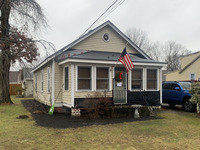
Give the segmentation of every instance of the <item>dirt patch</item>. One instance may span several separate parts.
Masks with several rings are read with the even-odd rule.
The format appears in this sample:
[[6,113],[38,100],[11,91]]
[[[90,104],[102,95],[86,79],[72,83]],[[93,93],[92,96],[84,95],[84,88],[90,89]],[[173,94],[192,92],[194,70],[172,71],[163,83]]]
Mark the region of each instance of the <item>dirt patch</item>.
[[[52,128],[76,128],[85,126],[100,125],[112,124],[128,122],[139,121],[157,119],[161,119],[161,118],[154,116],[156,117],[145,117],[137,119],[136,119],[132,117],[111,118],[97,119],[87,119],[80,117],[72,117],[63,113],[54,113],[54,115],[49,115],[46,113],[33,113],[36,111],[35,108],[35,104],[34,100],[22,100],[22,103],[27,110],[31,112],[33,118],[38,126],[40,126]],[[40,109],[45,109],[41,106],[42,108]],[[40,111],[39,109],[38,111]]]

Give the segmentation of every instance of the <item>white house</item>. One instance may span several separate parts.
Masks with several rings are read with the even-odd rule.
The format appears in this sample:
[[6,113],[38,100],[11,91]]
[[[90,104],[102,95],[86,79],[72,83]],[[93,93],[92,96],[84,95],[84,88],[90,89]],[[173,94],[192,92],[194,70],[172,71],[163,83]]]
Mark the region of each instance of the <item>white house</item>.
[[[129,105],[137,104],[151,106],[159,106],[162,102],[162,67],[167,65],[166,63],[153,60],[148,56],[139,48],[124,34],[114,25],[109,20],[71,43],[47,58],[41,63],[33,69],[34,77],[34,98],[43,103],[50,106],[55,103],[55,107],[62,107],[75,108],[82,107],[82,103],[89,95],[95,95],[96,92],[103,93],[112,100],[114,105],[120,104]],[[118,60],[119,57],[126,44],[126,48],[135,67],[127,75],[125,68]]]

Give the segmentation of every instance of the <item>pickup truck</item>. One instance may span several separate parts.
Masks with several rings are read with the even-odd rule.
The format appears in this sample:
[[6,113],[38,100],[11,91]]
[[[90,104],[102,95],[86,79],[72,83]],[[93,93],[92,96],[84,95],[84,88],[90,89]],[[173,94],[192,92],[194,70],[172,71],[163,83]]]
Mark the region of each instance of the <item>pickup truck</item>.
[[195,106],[190,100],[190,99],[192,96],[189,92],[189,91],[191,84],[190,82],[179,82],[174,81],[170,82],[163,82],[162,87],[162,95],[163,103],[168,103],[171,107],[175,107],[175,105],[182,105],[182,106],[185,110],[189,112],[194,111],[195,107]]

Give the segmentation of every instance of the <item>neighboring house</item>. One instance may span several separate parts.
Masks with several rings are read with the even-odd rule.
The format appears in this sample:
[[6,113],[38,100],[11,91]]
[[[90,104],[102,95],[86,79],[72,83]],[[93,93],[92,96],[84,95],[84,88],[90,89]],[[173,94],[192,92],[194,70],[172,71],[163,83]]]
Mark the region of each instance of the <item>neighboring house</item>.
[[[65,107],[72,108],[83,107],[83,101],[89,98],[89,95],[94,95],[98,92],[104,94],[112,100],[114,104],[132,105],[137,104],[151,106],[159,106],[162,101],[162,68],[167,63],[155,61],[150,58],[116,27],[109,20],[93,30],[82,36],[70,44],[50,56],[33,69],[34,77],[34,98],[43,103],[50,106],[55,103],[55,107]],[[135,67],[127,75],[125,68],[118,60],[119,57],[124,48],[127,43],[128,43],[126,48]]]
[[23,93],[25,97],[28,97],[33,96],[33,73],[31,73],[32,68],[22,68],[21,73],[21,78],[22,88],[26,90],[23,92]]
[[162,70],[162,81],[166,81],[166,74],[170,73],[170,71],[166,70]]
[[200,51],[198,52],[196,52],[188,55],[182,56],[180,60],[181,62],[181,69],[176,71],[172,72],[166,74],[166,81],[198,81],[196,80],[200,81]]
[[21,80],[21,75],[20,71],[10,71],[9,74],[9,91],[10,95],[17,95],[16,89],[17,87],[21,88],[22,87]]
[[9,74],[9,83],[12,84],[19,84],[21,80],[20,71],[10,71]]
[[18,87],[21,88],[26,89],[21,93],[20,94],[20,95],[23,94],[23,96],[28,97],[33,96],[33,73],[31,73],[32,68],[22,68],[22,70],[16,71],[10,71],[9,74],[10,93],[12,95],[17,95],[16,90]]

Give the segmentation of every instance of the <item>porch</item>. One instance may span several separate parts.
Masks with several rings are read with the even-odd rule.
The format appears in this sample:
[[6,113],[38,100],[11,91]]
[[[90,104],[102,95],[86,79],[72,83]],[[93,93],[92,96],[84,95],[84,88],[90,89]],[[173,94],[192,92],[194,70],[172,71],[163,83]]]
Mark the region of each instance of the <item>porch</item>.
[[[116,90],[115,93],[115,95],[120,95],[118,96],[117,97],[113,95],[112,97],[103,97],[85,98],[75,98],[74,103],[75,108],[84,108],[85,103],[94,103],[99,100],[105,99],[105,100],[109,101],[109,105],[112,106],[122,105],[125,106],[137,105],[148,106],[160,106],[160,91],[139,91],[135,92],[131,91],[124,92],[123,90]],[[124,94],[128,95],[127,96],[126,100],[124,100]],[[115,92],[111,92],[113,93]]]

